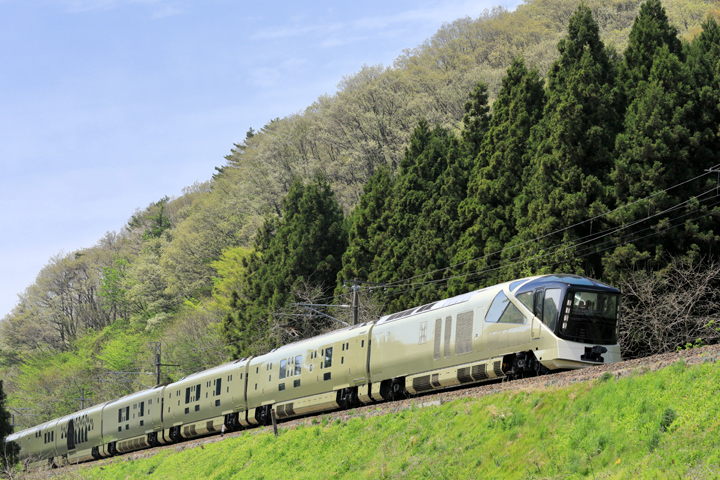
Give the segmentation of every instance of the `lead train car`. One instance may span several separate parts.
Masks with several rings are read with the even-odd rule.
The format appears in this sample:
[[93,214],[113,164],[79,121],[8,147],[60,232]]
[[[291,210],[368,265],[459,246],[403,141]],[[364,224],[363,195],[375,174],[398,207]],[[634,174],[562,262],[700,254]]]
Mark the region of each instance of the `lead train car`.
[[262,356],[234,361],[184,378],[178,382],[149,389],[13,434],[6,439],[21,445],[20,457],[32,466],[84,461],[217,432],[224,423],[228,429],[270,423],[272,409],[280,419],[396,398],[427,391],[500,378],[510,378],[621,361],[620,347],[617,341],[617,317],[621,292],[591,279],[572,275],[545,275],[508,282],[389,315],[372,322],[342,329],[284,346]]

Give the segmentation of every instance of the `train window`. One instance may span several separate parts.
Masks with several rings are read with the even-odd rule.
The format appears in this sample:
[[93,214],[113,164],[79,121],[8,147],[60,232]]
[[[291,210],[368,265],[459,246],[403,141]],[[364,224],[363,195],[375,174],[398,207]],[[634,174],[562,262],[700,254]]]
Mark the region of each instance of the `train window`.
[[256,374],[259,373],[259,367],[256,367]]
[[450,347],[451,340],[452,322],[452,316],[447,316],[445,320],[444,344],[444,355],[446,359],[451,356]]
[[341,364],[344,364],[344,357],[341,357]]
[[324,364],[325,368],[327,368],[331,367],[332,363],[332,355],[333,347],[329,347],[325,349],[325,359]]
[[288,360],[285,359],[281,360],[280,365],[279,377],[280,379],[284,379],[286,376],[286,371],[287,361]]
[[144,402],[141,402],[140,405],[140,409],[139,416],[142,417],[144,416]]
[[299,380],[294,380],[294,388],[300,387],[301,383],[301,380],[297,379]]
[[200,410],[200,406],[196,404],[195,406],[195,410],[196,412]]
[[122,426],[119,426],[118,428],[118,432],[122,432]]
[[216,400],[215,403],[216,408],[218,406],[220,406],[220,400]]
[[199,384],[197,385],[196,386],[196,392],[195,390],[196,396],[195,401],[199,401],[200,400],[201,390],[201,385]]
[[487,312],[485,320],[488,323],[496,323],[499,321],[500,317],[504,311],[507,307],[509,301],[505,295],[501,290],[496,296]]
[[301,373],[302,359],[302,355],[300,355],[295,357],[295,364],[294,375],[300,375]]
[[185,400],[185,404],[188,404],[190,401],[190,389],[188,386],[186,389]]
[[216,390],[215,394],[218,395],[220,395],[221,391],[221,378],[218,378],[216,384]]
[[123,408],[119,409],[118,414],[118,422],[121,423],[122,421],[122,412]]
[[284,383],[280,383],[278,389],[280,391],[284,391],[285,389],[285,385]]
[[533,292],[524,292],[516,295],[516,298],[531,311],[533,310]]
[[442,319],[438,317],[435,321],[434,345],[434,359],[438,361],[441,357],[441,352],[440,347],[441,343],[441,339]]
[[545,294],[543,308],[543,321],[553,332],[555,329],[559,311],[559,307],[561,303],[561,289],[546,289]]
[[126,411],[124,420],[126,421],[129,420],[130,416],[130,409],[129,407],[130,406],[126,407]]
[[328,372],[324,374],[324,381],[330,380],[331,378],[331,372]]
[[255,390],[257,390],[258,385],[256,382],[255,386]]
[[362,340],[361,343],[361,348],[364,348],[364,340]]
[[543,306],[544,290],[539,290],[534,293],[534,299],[533,314],[542,321],[543,319]]
[[186,407],[185,410],[185,414],[189,414],[189,407]]
[[508,303],[507,307],[501,316],[499,320],[500,323],[520,324],[524,324],[526,319],[520,310],[512,303]]
[[345,349],[345,343],[343,343],[342,346],[341,350],[344,351]]

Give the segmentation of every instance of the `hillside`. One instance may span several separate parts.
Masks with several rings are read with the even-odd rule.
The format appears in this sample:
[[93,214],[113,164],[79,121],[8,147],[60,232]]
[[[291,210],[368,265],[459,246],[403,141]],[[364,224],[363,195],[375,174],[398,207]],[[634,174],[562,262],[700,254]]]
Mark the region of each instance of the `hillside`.
[[[280,425],[278,438],[273,436],[271,427],[244,432],[223,438],[208,438],[53,472],[52,479],[85,478],[231,478],[235,479],[328,478],[572,478],[717,478],[720,468],[717,412],[720,404],[716,394],[720,385],[720,347],[711,347],[550,376],[451,392],[384,405],[366,407],[348,412],[339,412]],[[27,478],[47,478],[43,474]]]
[[[612,1],[529,0],[512,12],[500,8],[443,24],[431,39],[400,54],[392,66],[365,66],[342,80],[335,94],[320,98],[305,110],[269,122],[239,141],[210,181],[187,187],[180,198],[163,198],[134,213],[120,231],[107,233],[96,245],[52,257],[0,326],[0,368],[10,406],[17,409],[18,425],[24,427],[77,410],[81,391],[98,403],[146,386],[153,371],[153,342],[162,342],[162,362],[180,366],[164,368],[162,380],[174,380],[233,358],[252,355],[335,328],[337,324],[292,305],[299,302],[350,304],[343,281],[356,278],[384,286],[361,291],[361,320],[375,320],[383,312],[396,311],[510,279],[542,273],[562,272],[590,276],[625,289],[625,320],[620,326],[625,355],[635,357],[718,341],[720,272],[715,261],[720,215],[716,177],[705,171],[719,164],[720,28],[714,20],[718,5],[716,0]],[[668,337],[661,327],[667,317],[681,325]],[[334,309],[339,320],[349,321],[350,310]],[[703,295],[672,295],[679,290]]]

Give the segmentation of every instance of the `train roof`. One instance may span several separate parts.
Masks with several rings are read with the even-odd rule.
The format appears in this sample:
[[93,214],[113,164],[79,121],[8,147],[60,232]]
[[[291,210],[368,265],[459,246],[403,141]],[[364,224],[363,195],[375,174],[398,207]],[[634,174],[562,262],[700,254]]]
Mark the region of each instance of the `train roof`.
[[540,286],[560,283],[574,286],[595,288],[613,291],[619,293],[619,289],[607,285],[593,279],[576,275],[568,274],[552,274],[533,277],[517,280],[510,282],[509,289],[513,292],[520,289],[524,289],[528,288],[533,289]]

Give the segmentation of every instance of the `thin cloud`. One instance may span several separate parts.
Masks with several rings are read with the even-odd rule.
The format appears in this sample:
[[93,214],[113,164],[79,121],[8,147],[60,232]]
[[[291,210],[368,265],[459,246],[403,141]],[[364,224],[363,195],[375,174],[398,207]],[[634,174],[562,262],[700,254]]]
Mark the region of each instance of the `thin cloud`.
[[[386,15],[369,16],[346,22],[316,23],[309,23],[307,18],[293,18],[293,24],[288,26],[268,27],[253,34],[250,39],[263,41],[297,37],[322,36],[326,38],[318,45],[325,48],[342,46],[367,39],[370,32],[374,35],[383,35],[390,29],[395,29],[405,27],[411,28],[413,24],[429,22],[433,24],[439,23],[441,19],[465,17],[469,11],[474,16],[478,16],[485,10],[497,5],[497,0],[486,0],[478,2],[459,2],[434,6],[416,8],[402,12]],[[506,8],[513,8],[523,0],[506,0]],[[339,32],[343,33],[342,37],[336,37]]]
[[59,3],[64,4],[68,12],[75,13],[116,9],[128,5],[145,5],[154,8],[153,17],[160,18],[177,15],[185,12],[177,7],[172,5],[166,0],[60,0]]

